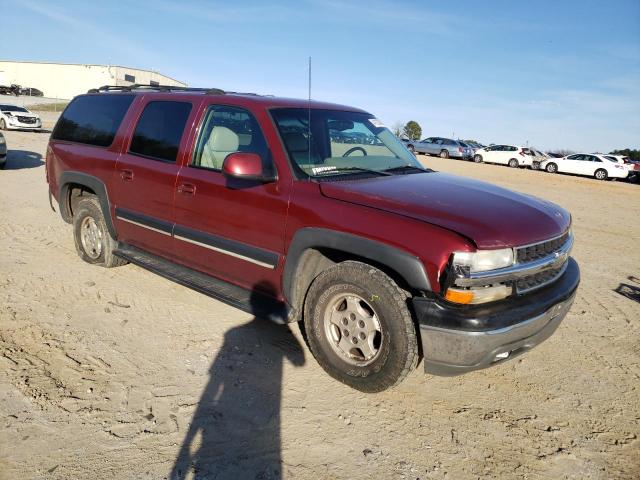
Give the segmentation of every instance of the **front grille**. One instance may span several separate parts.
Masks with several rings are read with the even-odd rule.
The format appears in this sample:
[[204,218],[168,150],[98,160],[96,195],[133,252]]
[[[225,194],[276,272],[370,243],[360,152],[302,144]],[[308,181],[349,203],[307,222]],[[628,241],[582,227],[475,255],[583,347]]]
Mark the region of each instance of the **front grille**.
[[527,263],[547,256],[558,250],[564,245],[568,238],[569,233],[568,231],[561,236],[554,239],[527,246],[523,247],[517,248],[517,263]]
[[17,116],[17,118],[21,123],[34,124],[36,123],[36,119],[35,117]]
[[562,275],[567,267],[567,263],[566,262],[558,268],[551,269],[518,279],[515,284],[517,293],[522,294],[542,287],[554,281]]

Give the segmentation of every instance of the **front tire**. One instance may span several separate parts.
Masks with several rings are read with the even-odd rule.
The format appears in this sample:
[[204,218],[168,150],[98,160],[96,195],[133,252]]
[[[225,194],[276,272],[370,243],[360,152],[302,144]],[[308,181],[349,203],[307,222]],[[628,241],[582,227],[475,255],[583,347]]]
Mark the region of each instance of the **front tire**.
[[6,124],[4,119],[0,119],[0,130],[7,130]]
[[558,169],[556,164],[554,163],[548,163],[545,168],[548,173],[556,173]]
[[441,150],[440,154],[440,158],[447,159],[449,158],[449,152],[446,150]]
[[102,266],[108,268],[124,265],[126,261],[113,255],[113,251],[117,248],[117,243],[110,235],[97,198],[91,194],[80,198],[75,209],[73,218],[74,238],[76,250],[82,260],[88,263]]
[[599,169],[595,171],[594,176],[597,180],[601,180],[602,181],[607,180],[608,176],[608,174],[606,170],[604,169]]
[[407,294],[389,277],[381,271],[367,264],[355,261],[345,261],[322,272],[313,282],[308,292],[304,307],[304,325],[311,351],[322,368],[332,377],[358,390],[365,392],[380,392],[398,384],[414,369],[418,361],[417,335],[412,317],[407,306]]
[[411,153],[415,155],[415,149],[413,145],[410,145],[409,144],[408,149]]
[[477,155],[474,155],[473,159],[475,163],[482,163],[483,161],[483,159],[481,155],[479,154],[475,154]]

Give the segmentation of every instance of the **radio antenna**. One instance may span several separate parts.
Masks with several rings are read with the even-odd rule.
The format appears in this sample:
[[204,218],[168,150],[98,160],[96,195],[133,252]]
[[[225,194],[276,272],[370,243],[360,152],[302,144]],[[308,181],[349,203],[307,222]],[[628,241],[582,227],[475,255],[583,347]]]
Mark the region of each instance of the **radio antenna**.
[[312,70],[312,58],[310,55],[308,58],[308,133],[308,165],[311,165],[311,92]]

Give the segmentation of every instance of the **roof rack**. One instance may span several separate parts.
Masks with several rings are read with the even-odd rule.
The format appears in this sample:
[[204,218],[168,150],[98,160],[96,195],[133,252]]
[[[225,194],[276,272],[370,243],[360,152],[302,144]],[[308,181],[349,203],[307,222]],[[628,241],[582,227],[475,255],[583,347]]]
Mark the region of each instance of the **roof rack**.
[[97,88],[91,89],[86,93],[97,93],[113,91],[121,91],[128,92],[144,90],[161,91],[200,92],[205,94],[222,95],[229,93],[237,93],[235,92],[225,92],[224,90],[216,88],[204,88],[188,87],[165,85],[139,84],[135,84],[127,86],[119,86],[107,85]]

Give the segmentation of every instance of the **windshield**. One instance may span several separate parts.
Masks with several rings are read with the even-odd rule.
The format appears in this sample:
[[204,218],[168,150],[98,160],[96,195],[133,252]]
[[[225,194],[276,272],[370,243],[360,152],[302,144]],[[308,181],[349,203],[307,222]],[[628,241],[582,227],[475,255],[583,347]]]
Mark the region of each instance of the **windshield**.
[[395,136],[374,117],[369,114],[354,112],[297,108],[272,109],[272,115],[292,163],[298,172],[308,177],[317,178],[348,174],[367,173],[381,174],[388,170],[401,170],[406,169],[427,171]]
[[29,111],[24,108],[12,105],[0,105],[0,111],[20,112],[27,112]]

